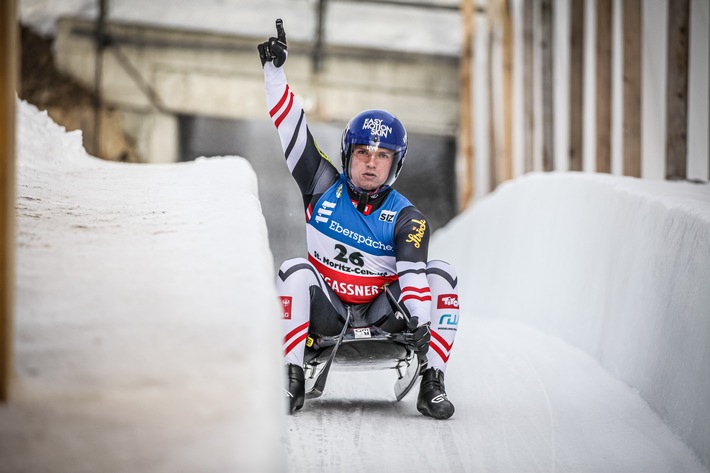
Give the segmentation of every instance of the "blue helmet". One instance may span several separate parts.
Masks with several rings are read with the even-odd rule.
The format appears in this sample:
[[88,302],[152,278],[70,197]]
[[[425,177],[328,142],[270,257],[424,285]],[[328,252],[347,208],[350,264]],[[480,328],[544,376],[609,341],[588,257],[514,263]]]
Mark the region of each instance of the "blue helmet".
[[407,133],[401,122],[392,114],[383,110],[365,110],[351,119],[343,133],[341,143],[341,152],[342,168],[347,178],[351,180],[350,164],[353,146],[358,144],[385,148],[395,152],[394,160],[390,169],[389,175],[384,185],[391,186],[397,178],[403,166],[407,149]]

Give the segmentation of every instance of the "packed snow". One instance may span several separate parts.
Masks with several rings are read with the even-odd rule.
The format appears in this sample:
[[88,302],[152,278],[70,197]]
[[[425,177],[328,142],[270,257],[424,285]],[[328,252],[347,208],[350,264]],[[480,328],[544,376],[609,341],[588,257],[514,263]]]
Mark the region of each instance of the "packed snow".
[[257,193],[256,175],[245,160],[234,157],[167,166],[154,165],[136,166],[102,161],[86,155],[80,132],[67,133],[30,104],[20,103],[18,107],[17,227],[15,343],[15,376],[10,404],[0,408],[0,471],[10,473],[47,471],[62,472],[171,472],[283,471],[283,457],[265,445],[275,446],[284,426],[274,407],[282,402],[280,370],[267,368],[280,365],[278,336],[280,307],[273,286],[272,258]]
[[[707,381],[707,270],[707,218],[708,188],[681,183],[650,185],[622,178],[568,174],[534,175],[511,182],[435,234],[431,254],[451,261],[458,268],[463,312],[447,376],[447,390],[457,409],[453,419],[437,422],[415,411],[416,389],[400,403],[394,400],[392,372],[332,372],[325,394],[292,417],[284,417],[280,394],[279,311],[273,287],[273,265],[253,172],[246,161],[234,156],[173,165],[136,165],[101,162],[84,153],[79,132],[66,133],[32,105],[19,102],[16,355],[13,401],[0,409],[0,472],[189,471],[320,471],[651,472],[708,472],[683,439],[682,424],[672,428],[649,407],[644,386],[629,387],[634,368],[674,362],[655,371],[656,389],[675,381],[703,397],[708,382],[668,378],[682,361]],[[693,309],[681,323],[686,329],[646,351],[647,335],[685,306]],[[648,251],[660,250],[658,239],[669,239],[665,252],[687,252],[683,265],[673,265],[673,255],[659,254],[657,265]],[[641,300],[640,311],[624,322],[625,289]],[[637,289],[658,276],[656,290],[672,284],[686,304],[667,291],[655,294]],[[613,242],[619,240],[637,251],[632,257],[641,267],[628,266]],[[681,410],[696,411],[708,398],[678,397]],[[636,329],[624,352],[613,354],[615,337]],[[595,323],[608,330],[590,330]]]

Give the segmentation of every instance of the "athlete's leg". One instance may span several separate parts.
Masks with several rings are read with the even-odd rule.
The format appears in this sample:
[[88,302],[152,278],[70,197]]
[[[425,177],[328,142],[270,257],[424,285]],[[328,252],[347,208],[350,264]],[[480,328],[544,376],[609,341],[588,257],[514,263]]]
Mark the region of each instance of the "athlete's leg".
[[283,351],[286,374],[286,383],[284,393],[288,400],[288,411],[292,413],[302,408],[305,398],[304,353],[309,327],[329,331],[333,325],[342,327],[343,322],[339,321],[338,313],[333,304],[342,309],[342,304],[314,267],[305,258],[295,258],[281,264],[276,282],[276,288],[283,305]]
[[431,340],[428,354],[429,366],[445,372],[457,331],[459,316],[459,304],[458,299],[457,276],[453,267],[447,263],[439,260],[433,260],[428,263],[426,272],[432,296],[431,319]]
[[281,299],[283,306],[283,349],[284,363],[297,365],[302,367],[304,363],[304,351],[309,329],[321,335],[333,335],[339,333],[344,321],[340,318],[345,311],[344,306],[321,276],[305,258],[295,258],[286,261],[280,267],[276,282],[276,290]]

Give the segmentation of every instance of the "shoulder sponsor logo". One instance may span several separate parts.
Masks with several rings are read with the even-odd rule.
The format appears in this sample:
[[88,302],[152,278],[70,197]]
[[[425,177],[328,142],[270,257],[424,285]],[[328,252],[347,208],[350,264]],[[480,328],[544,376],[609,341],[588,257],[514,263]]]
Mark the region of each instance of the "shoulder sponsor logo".
[[438,296],[437,309],[459,309],[459,305],[458,298],[457,294],[441,294]]
[[336,191],[336,198],[338,198],[339,199],[342,195],[342,189],[343,185],[341,184],[340,184]]
[[413,243],[416,248],[420,248],[421,242],[425,234],[427,226],[426,224],[426,220],[417,220],[413,219],[412,222],[418,225],[418,227],[414,226],[413,225],[412,229],[414,233],[408,235],[406,242]]
[[387,223],[393,223],[395,219],[396,213],[395,211],[383,210],[380,213],[378,221],[383,221]]
[[336,207],[336,203],[327,201],[323,201],[321,205],[318,209],[317,214],[315,218],[316,222],[321,223],[328,223],[329,218],[333,211],[332,209]]
[[283,309],[282,316],[283,319],[291,319],[292,309],[292,297],[290,296],[282,296],[280,297]]

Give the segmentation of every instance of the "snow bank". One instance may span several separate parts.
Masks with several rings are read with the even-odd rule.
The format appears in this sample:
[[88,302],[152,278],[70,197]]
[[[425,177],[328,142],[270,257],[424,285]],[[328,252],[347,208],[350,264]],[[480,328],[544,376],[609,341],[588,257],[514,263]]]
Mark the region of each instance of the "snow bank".
[[673,182],[657,182],[605,175],[556,173],[532,174],[506,184],[434,235],[432,256],[456,262],[461,282],[462,303],[468,314],[523,321],[578,346],[596,358],[611,373],[637,390],[656,412],[706,463],[710,463],[710,264],[710,185]]
[[212,159],[177,165],[134,165],[103,162],[85,154],[79,132],[67,133],[31,105],[18,103],[17,273],[15,370],[11,404],[0,407],[0,472],[169,472],[282,471],[285,465],[279,448],[284,434],[280,371],[263,367],[279,367],[279,306],[273,286],[273,263],[252,168],[241,158]]

